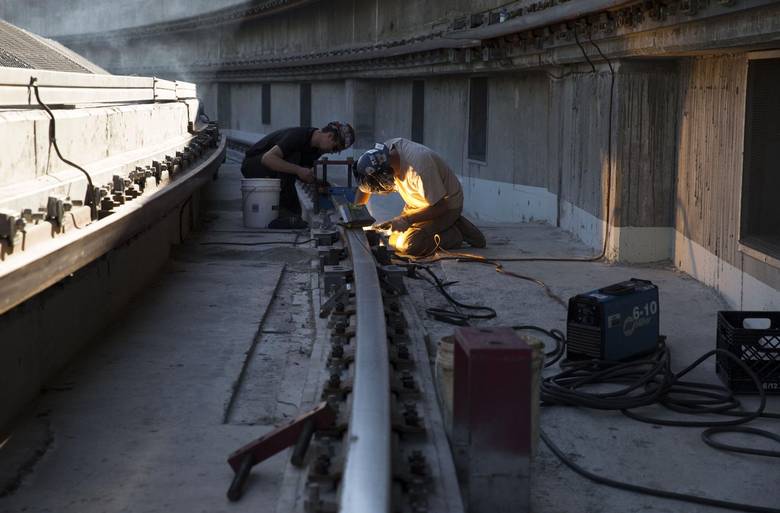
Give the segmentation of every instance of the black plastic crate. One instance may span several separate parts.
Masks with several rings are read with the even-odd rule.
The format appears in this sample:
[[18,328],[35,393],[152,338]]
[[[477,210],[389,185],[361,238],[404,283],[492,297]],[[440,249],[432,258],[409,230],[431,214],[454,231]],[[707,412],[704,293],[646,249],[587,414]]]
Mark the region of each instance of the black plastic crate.
[[[769,394],[780,394],[780,312],[740,311],[720,311],[718,315],[717,348],[727,350],[733,353],[749,367],[761,380],[764,391]],[[746,372],[730,359],[718,353],[717,358],[717,373],[734,393],[758,393],[754,384]],[[744,325],[746,320],[766,323],[767,318],[770,323],[769,327],[764,329],[749,328]]]

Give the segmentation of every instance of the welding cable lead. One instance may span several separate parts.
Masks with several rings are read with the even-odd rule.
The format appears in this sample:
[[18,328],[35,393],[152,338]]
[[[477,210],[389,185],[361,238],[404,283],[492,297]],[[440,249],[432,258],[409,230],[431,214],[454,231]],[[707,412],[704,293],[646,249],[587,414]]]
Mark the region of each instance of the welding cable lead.
[[37,78],[31,76],[29,86],[33,88],[36,100],[47,113],[51,119],[49,127],[49,136],[50,142],[53,146],[58,157],[65,163],[77,169],[83,173],[87,179],[88,185],[85,197],[84,204],[90,207],[92,220],[97,219],[97,210],[94,198],[94,186],[90,174],[82,167],[67,159],[62,155],[57,143],[56,134],[56,120],[50,108],[41,100],[37,83]]

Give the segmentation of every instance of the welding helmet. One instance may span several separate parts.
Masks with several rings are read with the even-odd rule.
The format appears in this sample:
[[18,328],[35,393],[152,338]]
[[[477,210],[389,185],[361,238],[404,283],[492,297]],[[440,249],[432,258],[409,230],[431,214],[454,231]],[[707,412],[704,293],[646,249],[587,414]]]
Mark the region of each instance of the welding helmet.
[[374,148],[365,152],[358,160],[354,172],[358,187],[362,192],[369,193],[389,193],[395,190],[394,174],[390,162],[390,150],[385,144],[377,143]]

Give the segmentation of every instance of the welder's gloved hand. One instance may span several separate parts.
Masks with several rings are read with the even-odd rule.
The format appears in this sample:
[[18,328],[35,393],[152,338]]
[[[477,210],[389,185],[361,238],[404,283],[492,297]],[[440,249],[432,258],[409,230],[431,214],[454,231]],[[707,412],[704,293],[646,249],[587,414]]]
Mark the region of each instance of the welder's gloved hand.
[[389,226],[389,229],[394,232],[404,232],[410,228],[410,224],[407,219],[403,216],[398,216],[386,222]]

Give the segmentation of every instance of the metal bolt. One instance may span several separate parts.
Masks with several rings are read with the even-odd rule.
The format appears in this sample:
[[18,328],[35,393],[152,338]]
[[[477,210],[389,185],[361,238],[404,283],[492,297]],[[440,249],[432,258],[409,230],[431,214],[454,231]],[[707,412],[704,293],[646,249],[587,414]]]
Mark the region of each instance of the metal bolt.
[[320,489],[319,484],[315,483],[309,483],[307,486],[307,497],[305,501],[304,508],[307,513],[316,513],[320,511],[321,507],[320,493]]
[[403,407],[404,409],[403,416],[406,424],[413,427],[419,426],[420,422],[420,418],[417,411],[415,403],[411,402],[406,402]]
[[415,383],[414,378],[410,371],[403,371],[401,379],[402,386],[407,389],[415,389]]
[[408,457],[408,461],[412,474],[423,476],[427,473],[426,463],[426,459],[422,451],[416,450]]
[[329,456],[325,454],[320,454],[317,458],[314,465],[314,469],[316,474],[323,475],[327,475],[331,464],[331,460]]

